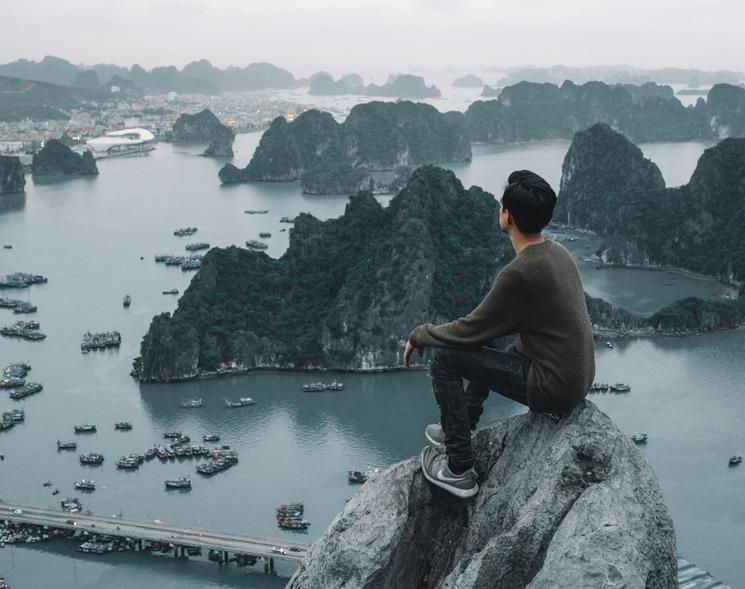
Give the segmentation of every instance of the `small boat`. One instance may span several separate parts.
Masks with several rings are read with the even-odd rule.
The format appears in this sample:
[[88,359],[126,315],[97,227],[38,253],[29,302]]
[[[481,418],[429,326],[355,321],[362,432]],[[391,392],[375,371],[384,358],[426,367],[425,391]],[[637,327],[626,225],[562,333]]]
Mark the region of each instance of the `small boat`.
[[164,482],[166,488],[181,489],[187,488],[191,489],[191,480],[186,477],[182,477],[177,479],[169,479]]
[[608,341],[607,340],[605,344],[607,348],[612,349],[614,348],[614,346],[612,342]]
[[246,247],[253,250],[263,250],[268,248],[268,245],[262,242],[255,240],[249,240],[247,241],[246,242]]
[[367,474],[361,471],[353,470],[349,470],[351,471],[347,471],[348,477],[348,482],[353,483],[361,484],[367,482],[368,478],[369,478]]
[[226,399],[225,402],[227,407],[231,408],[235,408],[242,407],[250,405],[255,404],[255,402],[252,398],[248,397],[241,397],[238,401],[234,402]]
[[94,491],[96,487],[94,482],[86,479],[81,479],[80,481],[76,481],[74,484],[75,489],[83,491]]
[[215,442],[220,441],[220,435],[218,434],[207,434],[203,435],[203,441],[206,442]]
[[123,307],[125,307],[125,308],[129,307],[131,303],[131,299],[130,295],[125,295],[125,296],[123,299]]
[[284,529],[301,530],[306,530],[311,524],[306,520],[302,520],[298,518],[284,518],[278,520],[278,526]]
[[246,214],[266,214],[270,211],[262,209],[260,210],[246,209],[248,210],[244,210],[245,215]]
[[171,431],[173,432],[164,432],[163,436],[165,440],[166,439],[177,439],[182,437],[182,436],[181,432],[175,432]]
[[177,295],[179,294],[179,290],[175,288],[171,288],[173,289],[162,291],[162,294],[167,295]]
[[96,453],[87,453],[79,455],[79,459],[81,464],[97,465],[103,463],[104,459],[103,455]]
[[67,498],[61,501],[62,509],[69,511],[73,513],[78,512],[82,510],[82,505],[79,499],[75,498]]
[[271,237],[271,233],[269,232],[260,232],[259,235],[260,238],[269,238]]
[[198,399],[182,399],[180,406],[183,408],[198,408],[202,407],[203,403],[202,397]]
[[332,391],[338,391],[343,390],[344,386],[342,382],[339,382],[335,381],[328,385],[328,389]]
[[293,513],[302,514],[304,511],[304,504],[300,502],[294,502],[296,503],[285,504],[281,505],[275,509],[279,517],[280,514]]
[[304,392],[322,392],[327,390],[327,386],[321,382],[317,382],[315,383],[309,383],[303,384],[302,388]]
[[130,422],[118,422],[114,424],[115,430],[126,431],[131,430],[133,426]]
[[63,441],[57,440],[57,450],[76,450],[77,446],[77,443],[73,441]]
[[3,245],[4,249],[12,249],[12,245],[10,244],[5,244]]
[[59,489],[55,488],[53,492],[52,491],[52,495],[56,496],[57,495],[60,493]]
[[630,391],[630,387],[628,384],[624,383],[617,383],[615,384],[610,386],[610,390],[613,392],[628,392]]
[[637,444],[646,444],[647,442],[648,437],[646,433],[634,433],[631,437],[632,441]]
[[74,426],[74,430],[76,434],[85,433],[93,433],[97,432],[96,426],[92,424],[86,424]]
[[52,485],[51,481],[47,481],[43,483],[43,487],[51,487]]
[[742,456],[740,455],[733,455],[729,460],[729,466],[734,466],[739,465],[742,461]]

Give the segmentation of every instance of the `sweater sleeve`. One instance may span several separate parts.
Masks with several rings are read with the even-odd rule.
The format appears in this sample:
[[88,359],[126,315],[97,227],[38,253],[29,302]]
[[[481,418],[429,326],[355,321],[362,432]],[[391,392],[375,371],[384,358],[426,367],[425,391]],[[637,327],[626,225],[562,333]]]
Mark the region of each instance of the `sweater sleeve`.
[[503,269],[499,274],[491,289],[477,307],[466,316],[441,325],[425,324],[418,326],[411,332],[409,339],[415,347],[419,348],[431,346],[442,347],[477,348],[498,337],[514,333],[525,328],[530,312],[530,304],[529,293],[522,277],[512,269]]

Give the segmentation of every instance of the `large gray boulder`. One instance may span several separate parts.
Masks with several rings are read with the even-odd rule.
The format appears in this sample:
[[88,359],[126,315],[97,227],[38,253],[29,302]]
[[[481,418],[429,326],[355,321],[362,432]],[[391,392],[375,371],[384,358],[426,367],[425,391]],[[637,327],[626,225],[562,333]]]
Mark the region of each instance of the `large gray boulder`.
[[408,459],[373,477],[356,493],[320,540],[314,543],[300,567],[288,584],[288,588],[394,588],[405,587],[529,589],[677,588],[675,534],[654,473],[636,446],[592,403],[586,402],[558,424],[542,414],[530,413],[499,421],[477,434],[475,445],[482,482],[480,493],[471,501],[462,501],[429,484],[421,475],[418,458]]

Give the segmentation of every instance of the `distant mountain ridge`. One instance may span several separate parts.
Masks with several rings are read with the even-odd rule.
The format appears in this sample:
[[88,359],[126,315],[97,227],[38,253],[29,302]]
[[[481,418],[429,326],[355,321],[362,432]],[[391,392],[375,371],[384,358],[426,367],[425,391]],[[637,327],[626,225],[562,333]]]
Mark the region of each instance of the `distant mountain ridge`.
[[637,142],[712,139],[745,135],[745,88],[726,84],[714,85],[708,93],[707,100],[699,99],[695,106],[684,107],[675,97],[670,87],[649,83],[640,86],[628,85],[611,85],[595,81],[579,85],[566,81],[560,86],[548,83],[523,82],[503,88],[496,100],[480,100],[471,104],[465,114],[465,123],[472,140],[493,143],[510,143],[535,140],[570,138],[577,132],[597,123],[606,123]]
[[310,77],[309,95],[358,95],[375,97],[379,96],[394,97],[405,99],[435,98],[442,96],[437,86],[427,86],[423,77],[409,74],[398,74],[389,76],[387,82],[382,85],[370,84],[365,86],[361,77],[357,74],[350,74],[343,76],[338,80],[334,80],[332,76],[326,72],[319,72]]
[[232,66],[222,69],[214,67],[206,60],[193,61],[180,70],[173,66],[157,67],[147,70],[136,64],[129,68],[108,64],[98,64],[90,66],[77,65],[60,58],[47,56],[39,62],[22,59],[9,63],[0,65],[0,76],[9,76],[69,86],[74,85],[81,72],[88,71],[94,72],[100,80],[109,80],[115,76],[131,81],[148,94],[160,94],[172,91],[183,93],[210,94],[232,90],[260,90],[270,88],[282,89],[296,87],[299,83],[289,71],[267,63],[254,63],[242,68]]

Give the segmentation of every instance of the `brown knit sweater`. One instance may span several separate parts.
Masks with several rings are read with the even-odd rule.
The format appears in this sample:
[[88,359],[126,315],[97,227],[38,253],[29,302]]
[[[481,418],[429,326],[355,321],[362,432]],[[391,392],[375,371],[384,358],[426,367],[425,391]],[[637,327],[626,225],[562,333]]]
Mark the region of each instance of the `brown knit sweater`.
[[516,333],[516,348],[531,360],[528,378],[528,403],[532,410],[565,413],[585,397],[593,380],[595,371],[593,336],[578,269],[570,253],[561,245],[549,240],[525,248],[500,271],[491,289],[479,305],[467,316],[442,325],[423,324],[413,330],[409,339],[415,347],[440,347],[477,348],[497,337]]

